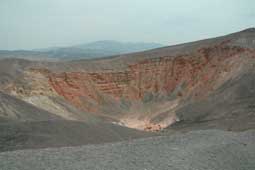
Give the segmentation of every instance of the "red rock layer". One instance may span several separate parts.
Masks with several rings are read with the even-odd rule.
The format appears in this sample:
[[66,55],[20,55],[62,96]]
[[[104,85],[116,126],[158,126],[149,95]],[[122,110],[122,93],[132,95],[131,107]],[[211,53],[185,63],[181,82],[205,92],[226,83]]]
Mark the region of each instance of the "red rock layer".
[[49,82],[58,94],[62,96],[75,105],[89,111],[97,111],[98,107],[105,97],[111,98],[117,101],[123,98],[130,100],[142,100],[146,93],[152,93],[169,94],[176,91],[177,87],[183,86],[178,90],[177,97],[187,96],[189,94],[193,94],[196,96],[206,95],[214,88],[215,83],[222,73],[230,72],[234,65],[228,62],[242,56],[241,54],[251,55],[252,51],[239,47],[233,47],[222,44],[207,48],[202,48],[191,54],[175,56],[170,56],[148,59],[133,65],[129,65],[128,69],[120,72],[72,72],[57,74],[53,73],[49,75]]

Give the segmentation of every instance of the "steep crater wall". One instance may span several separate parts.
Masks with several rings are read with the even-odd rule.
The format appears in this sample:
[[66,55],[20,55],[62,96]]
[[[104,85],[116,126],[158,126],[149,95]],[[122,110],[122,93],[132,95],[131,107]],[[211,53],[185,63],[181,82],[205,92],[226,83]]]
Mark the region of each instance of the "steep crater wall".
[[[253,58],[255,53],[250,49],[234,46],[228,46],[226,41],[222,43],[208,48],[200,48],[190,54],[186,54],[175,56],[168,56],[146,59],[135,64],[128,65],[128,69],[117,72],[99,72],[78,72],[48,73],[49,83],[56,92],[74,105],[86,111],[107,115],[110,113],[105,113],[102,108],[103,104],[108,102],[118,105],[124,100],[133,103],[139,103],[142,105],[148,94],[152,96],[160,96],[164,101],[176,100],[180,101],[176,108],[180,107],[181,104],[188,100],[198,100],[209,95],[211,93],[226,81],[231,78],[238,75],[243,70],[243,66]],[[142,128],[147,129],[159,129],[172,123],[177,120],[172,120],[163,125],[159,122],[153,123],[157,116],[162,116],[166,112],[163,108],[164,112],[159,111],[155,114],[145,115],[148,113],[143,113],[136,119],[143,119],[147,121]],[[129,116],[131,105],[125,110],[122,109],[122,115],[116,119]]]

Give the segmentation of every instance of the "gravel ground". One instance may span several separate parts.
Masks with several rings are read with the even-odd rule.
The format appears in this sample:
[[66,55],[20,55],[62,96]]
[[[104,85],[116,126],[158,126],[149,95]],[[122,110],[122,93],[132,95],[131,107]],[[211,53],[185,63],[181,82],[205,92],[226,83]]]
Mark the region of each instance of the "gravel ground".
[[166,170],[168,169],[173,170],[255,170],[255,131],[238,132],[229,132],[217,130],[205,130],[203,131],[198,131],[164,137],[155,137],[102,145],[89,145],[78,147],[56,148],[29,150],[24,150],[0,153],[0,169],[3,170],[91,170]]

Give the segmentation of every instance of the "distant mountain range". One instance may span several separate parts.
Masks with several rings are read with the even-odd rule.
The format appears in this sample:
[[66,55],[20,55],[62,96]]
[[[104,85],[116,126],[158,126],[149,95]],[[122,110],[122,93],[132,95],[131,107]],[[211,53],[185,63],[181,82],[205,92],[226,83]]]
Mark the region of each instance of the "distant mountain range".
[[56,47],[40,49],[28,50],[18,50],[14,51],[2,50],[0,52],[0,58],[14,58],[37,59],[57,59],[55,60],[62,59],[68,60],[81,59],[86,59],[97,58],[116,55],[128,53],[138,52],[152,49],[162,47],[163,45],[162,44],[154,43],[142,43],[126,42],[122,42],[109,40],[105,40],[103,41],[98,41],[90,43],[77,45],[76,46],[62,47]]

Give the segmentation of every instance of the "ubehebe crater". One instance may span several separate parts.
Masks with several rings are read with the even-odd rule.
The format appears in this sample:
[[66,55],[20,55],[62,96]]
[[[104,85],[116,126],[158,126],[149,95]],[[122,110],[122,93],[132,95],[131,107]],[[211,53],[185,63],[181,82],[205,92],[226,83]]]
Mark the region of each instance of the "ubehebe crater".
[[[235,81],[240,82],[241,78],[248,75],[251,79],[250,83],[254,83],[255,59],[255,29],[249,29],[222,37],[174,46],[156,49],[144,52],[111,57],[106,59],[86,60],[63,62],[46,62],[32,61],[24,63],[13,75],[8,77],[1,85],[1,89],[8,93],[31,103],[39,107],[44,108],[47,106],[48,111],[63,110],[60,106],[56,107],[56,102],[54,105],[49,101],[53,98],[60,98],[68,102],[71,106],[109,122],[132,128],[149,131],[158,131],[170,126],[178,127],[178,124],[185,123],[199,122],[220,119],[227,121],[222,123],[222,127],[226,128],[230,128],[234,127],[225,123],[233,120],[234,114],[224,110],[220,113],[211,113],[207,110],[202,110],[198,107],[207,103],[201,103],[201,101],[207,101],[211,98],[217,98],[211,104],[217,108],[220,104],[216,102],[223,96],[234,102],[234,98],[225,93],[228,89],[232,89],[232,94],[243,95],[230,87],[225,90],[221,90]],[[181,111],[192,104],[199,109],[192,111],[198,115],[190,118]],[[82,120],[82,118],[69,112],[67,113],[58,115],[69,119]],[[244,119],[248,120],[250,116],[250,111],[245,110],[240,115],[240,121]],[[21,60],[14,65],[21,65]],[[253,91],[253,86],[249,90]],[[45,102],[46,98],[49,102]]]

